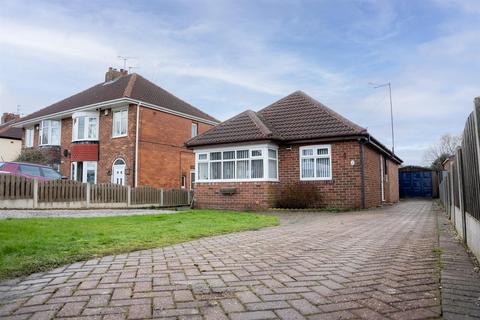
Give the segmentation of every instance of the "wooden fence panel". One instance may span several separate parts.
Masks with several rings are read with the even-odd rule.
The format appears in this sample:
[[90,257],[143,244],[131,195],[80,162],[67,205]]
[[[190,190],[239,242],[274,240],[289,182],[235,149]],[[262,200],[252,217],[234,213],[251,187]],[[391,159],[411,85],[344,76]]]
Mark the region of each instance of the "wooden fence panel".
[[464,175],[463,179],[464,183],[464,187],[465,210],[478,220],[480,220],[480,174],[478,142],[478,136],[480,129],[475,118],[475,112],[480,112],[480,106],[476,106],[476,111],[472,112],[468,118],[465,127],[462,138],[462,150],[463,160],[462,162]]
[[18,199],[29,199],[33,198],[33,180],[24,177],[7,174],[0,174],[0,199],[7,199],[11,200]]
[[127,196],[128,188],[124,186],[115,184],[106,183],[102,184],[92,184],[90,187],[90,203],[127,203]]
[[188,202],[189,197],[187,191],[182,189],[169,189],[171,190],[166,190],[164,193],[164,206],[171,206],[186,205],[190,204]]
[[131,204],[150,204],[158,206],[161,204],[161,195],[162,191],[161,189],[157,189],[149,186],[140,186],[142,187],[132,188],[131,191]]
[[67,180],[54,180],[50,181],[38,181],[38,202],[67,202],[86,201],[86,184],[80,182]]

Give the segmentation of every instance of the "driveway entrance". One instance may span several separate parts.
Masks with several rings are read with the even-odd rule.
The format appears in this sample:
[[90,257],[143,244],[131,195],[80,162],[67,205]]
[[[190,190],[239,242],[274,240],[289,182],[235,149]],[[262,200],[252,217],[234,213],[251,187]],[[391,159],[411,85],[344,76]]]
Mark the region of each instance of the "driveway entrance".
[[[281,215],[282,225],[257,231],[238,233],[208,238],[158,249],[141,251],[73,264],[42,274],[37,274],[23,280],[16,279],[0,285],[0,300],[5,304],[0,309],[0,316],[36,317],[94,317],[106,319],[140,318],[237,319],[405,319],[440,318],[441,311],[437,229],[437,214],[430,201],[408,201],[391,207],[351,213],[290,213]],[[474,314],[477,309],[467,309]]]

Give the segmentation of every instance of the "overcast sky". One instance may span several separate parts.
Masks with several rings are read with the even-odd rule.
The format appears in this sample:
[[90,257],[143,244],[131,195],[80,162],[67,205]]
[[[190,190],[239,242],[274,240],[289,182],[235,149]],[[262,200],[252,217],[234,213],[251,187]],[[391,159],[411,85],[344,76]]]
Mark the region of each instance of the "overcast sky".
[[217,118],[224,120],[248,108],[257,110],[296,90],[302,90],[367,129],[387,146],[391,146],[388,96],[387,89],[373,89],[369,83],[392,82],[397,154],[408,164],[422,164],[425,149],[445,133],[459,134],[463,128],[467,115],[473,108],[473,97],[480,95],[480,0],[395,1],[177,1],[0,1],[0,112],[15,111],[18,104],[25,115],[102,81],[107,68],[123,66],[117,55],[134,56],[127,64],[138,68],[133,70]]

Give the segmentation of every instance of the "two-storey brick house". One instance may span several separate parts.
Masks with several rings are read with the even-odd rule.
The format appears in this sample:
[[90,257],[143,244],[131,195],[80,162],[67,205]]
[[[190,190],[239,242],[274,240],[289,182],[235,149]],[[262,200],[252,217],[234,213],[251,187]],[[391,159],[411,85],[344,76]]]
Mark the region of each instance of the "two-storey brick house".
[[24,129],[24,148],[40,148],[50,155],[51,165],[57,168],[61,174],[74,180],[93,183],[113,183],[135,186],[148,185],[156,187],[189,189],[194,179],[194,154],[184,146],[185,141],[217,124],[218,120],[171,94],[138,74],[129,74],[125,71],[110,68],[105,75],[105,81],[83,91],[22,118],[15,125]]

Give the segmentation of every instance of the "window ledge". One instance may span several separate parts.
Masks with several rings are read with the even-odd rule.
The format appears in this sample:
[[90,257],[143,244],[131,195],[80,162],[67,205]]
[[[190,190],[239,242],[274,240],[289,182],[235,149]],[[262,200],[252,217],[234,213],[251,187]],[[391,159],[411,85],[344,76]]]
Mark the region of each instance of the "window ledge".
[[116,138],[128,137],[128,134],[124,134],[126,135],[122,135],[112,136],[113,139]]

